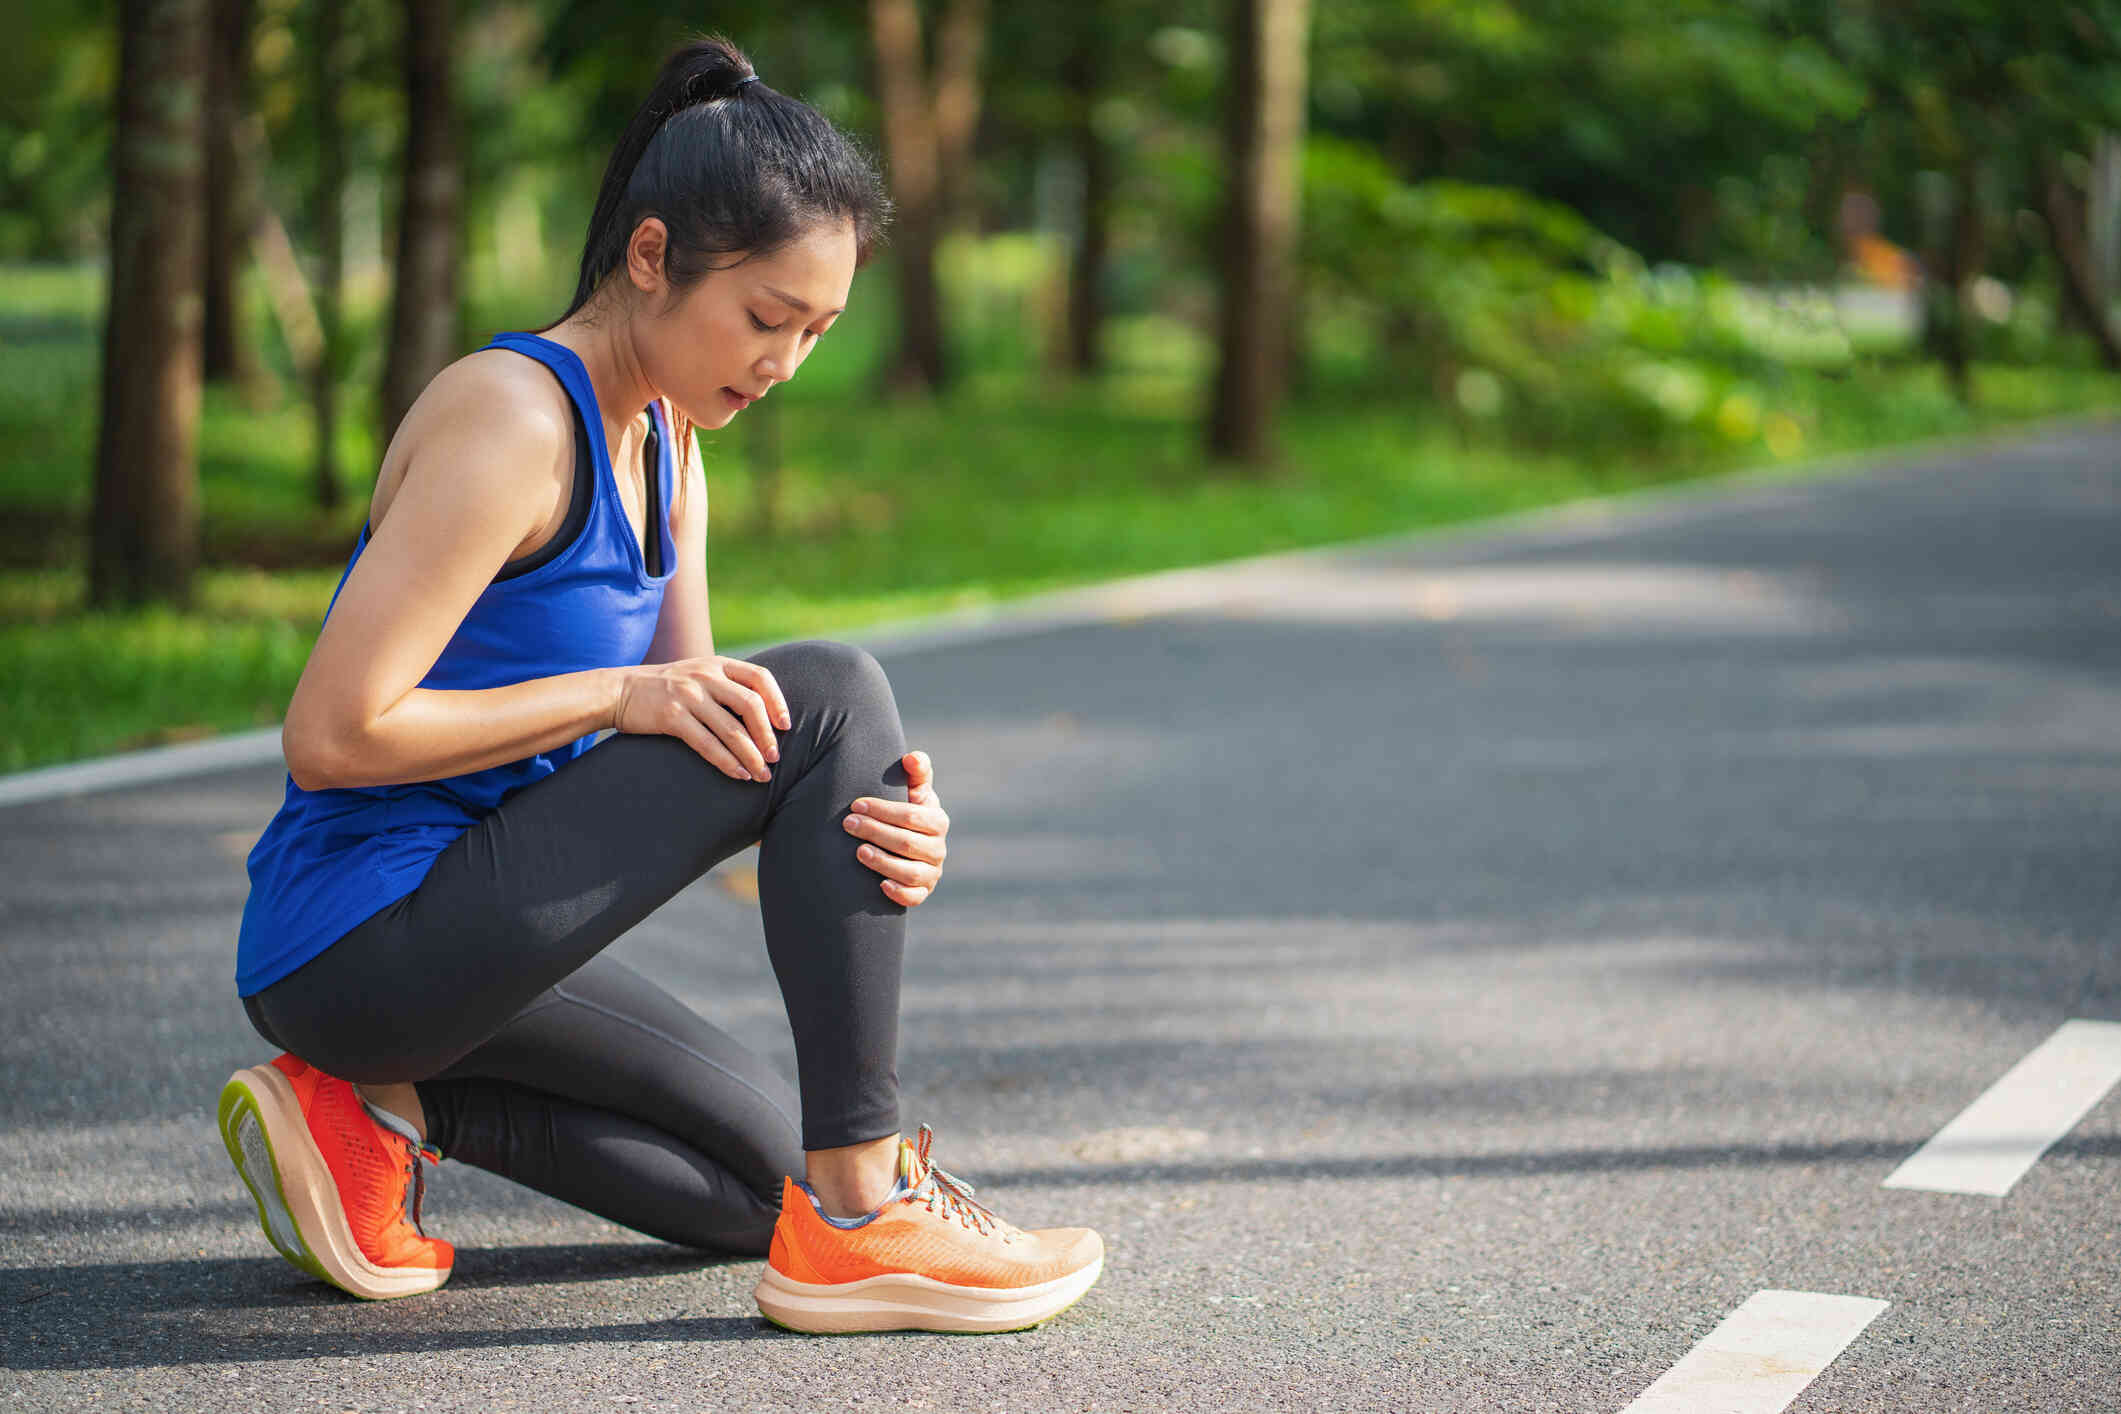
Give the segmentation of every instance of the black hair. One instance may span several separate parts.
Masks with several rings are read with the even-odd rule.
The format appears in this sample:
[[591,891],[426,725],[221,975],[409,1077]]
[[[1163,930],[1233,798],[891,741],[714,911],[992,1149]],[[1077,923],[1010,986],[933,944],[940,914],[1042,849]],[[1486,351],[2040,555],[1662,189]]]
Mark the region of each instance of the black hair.
[[712,270],[729,266],[722,256],[767,256],[797,239],[820,220],[847,219],[854,228],[857,267],[867,262],[891,215],[891,204],[871,155],[816,110],[758,80],[747,58],[726,37],[700,36],[670,55],[610,157],[591,219],[575,294],[562,322],[586,305],[610,273],[623,266],[630,237],[644,218],[658,217],[668,229],[663,269],[673,291],[681,293]]

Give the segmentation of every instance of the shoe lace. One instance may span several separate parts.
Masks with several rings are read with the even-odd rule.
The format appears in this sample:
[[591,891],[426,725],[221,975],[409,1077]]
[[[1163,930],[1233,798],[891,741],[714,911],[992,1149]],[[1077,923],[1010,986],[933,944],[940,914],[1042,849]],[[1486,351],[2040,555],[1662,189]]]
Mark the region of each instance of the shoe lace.
[[424,1164],[439,1164],[443,1156],[439,1148],[419,1138],[404,1120],[376,1107],[356,1091],[357,1103],[366,1113],[378,1142],[398,1156],[401,1188],[398,1199],[402,1218],[424,1237],[422,1214],[424,1198]]
[[908,1196],[910,1200],[922,1200],[931,1212],[953,1217],[983,1235],[999,1235],[1004,1242],[1012,1241],[1018,1230],[973,1198],[975,1186],[950,1174],[932,1163],[929,1157],[934,1135],[928,1125],[921,1124],[915,1144],[916,1158],[924,1177]]
[[422,1208],[424,1197],[424,1166],[438,1165],[443,1157],[440,1150],[431,1144],[415,1144],[401,1136],[392,1135],[392,1139],[403,1146],[406,1178],[403,1212],[404,1218],[424,1237],[422,1222]]

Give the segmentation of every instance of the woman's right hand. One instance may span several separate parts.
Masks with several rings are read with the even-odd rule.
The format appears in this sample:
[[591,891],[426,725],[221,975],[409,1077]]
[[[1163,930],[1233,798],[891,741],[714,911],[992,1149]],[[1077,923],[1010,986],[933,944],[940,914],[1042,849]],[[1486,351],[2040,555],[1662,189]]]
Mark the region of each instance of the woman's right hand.
[[770,780],[768,764],[779,759],[774,723],[787,730],[793,723],[784,697],[769,670],[745,659],[716,656],[642,665],[624,671],[613,721],[614,728],[623,733],[672,735],[685,741],[705,760],[736,780]]

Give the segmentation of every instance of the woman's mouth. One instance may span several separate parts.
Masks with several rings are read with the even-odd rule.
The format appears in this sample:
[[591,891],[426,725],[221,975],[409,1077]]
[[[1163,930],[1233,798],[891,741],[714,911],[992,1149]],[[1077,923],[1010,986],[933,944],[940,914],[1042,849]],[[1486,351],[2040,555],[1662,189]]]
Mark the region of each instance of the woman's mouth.
[[731,403],[734,409],[739,410],[749,406],[755,400],[725,386],[720,390]]

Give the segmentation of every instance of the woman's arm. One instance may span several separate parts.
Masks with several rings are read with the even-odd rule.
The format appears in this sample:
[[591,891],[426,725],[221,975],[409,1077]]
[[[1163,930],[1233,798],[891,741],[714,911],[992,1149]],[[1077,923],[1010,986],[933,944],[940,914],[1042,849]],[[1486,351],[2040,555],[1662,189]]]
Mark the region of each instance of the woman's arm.
[[573,446],[571,424],[524,384],[476,356],[442,372],[416,405],[400,435],[413,439],[406,476],[341,591],[294,692],[283,729],[283,748],[292,779],[304,789],[382,785],[440,778],[514,761],[613,724],[626,669],[596,669],[472,692],[418,688],[486,585],[549,512],[552,489]]
[[674,413],[665,420],[675,430],[674,460],[684,481],[684,496],[671,530],[677,558],[675,574],[668,584],[655,633],[644,662],[655,663],[714,657],[706,569],[708,498],[701,458],[689,423]]

